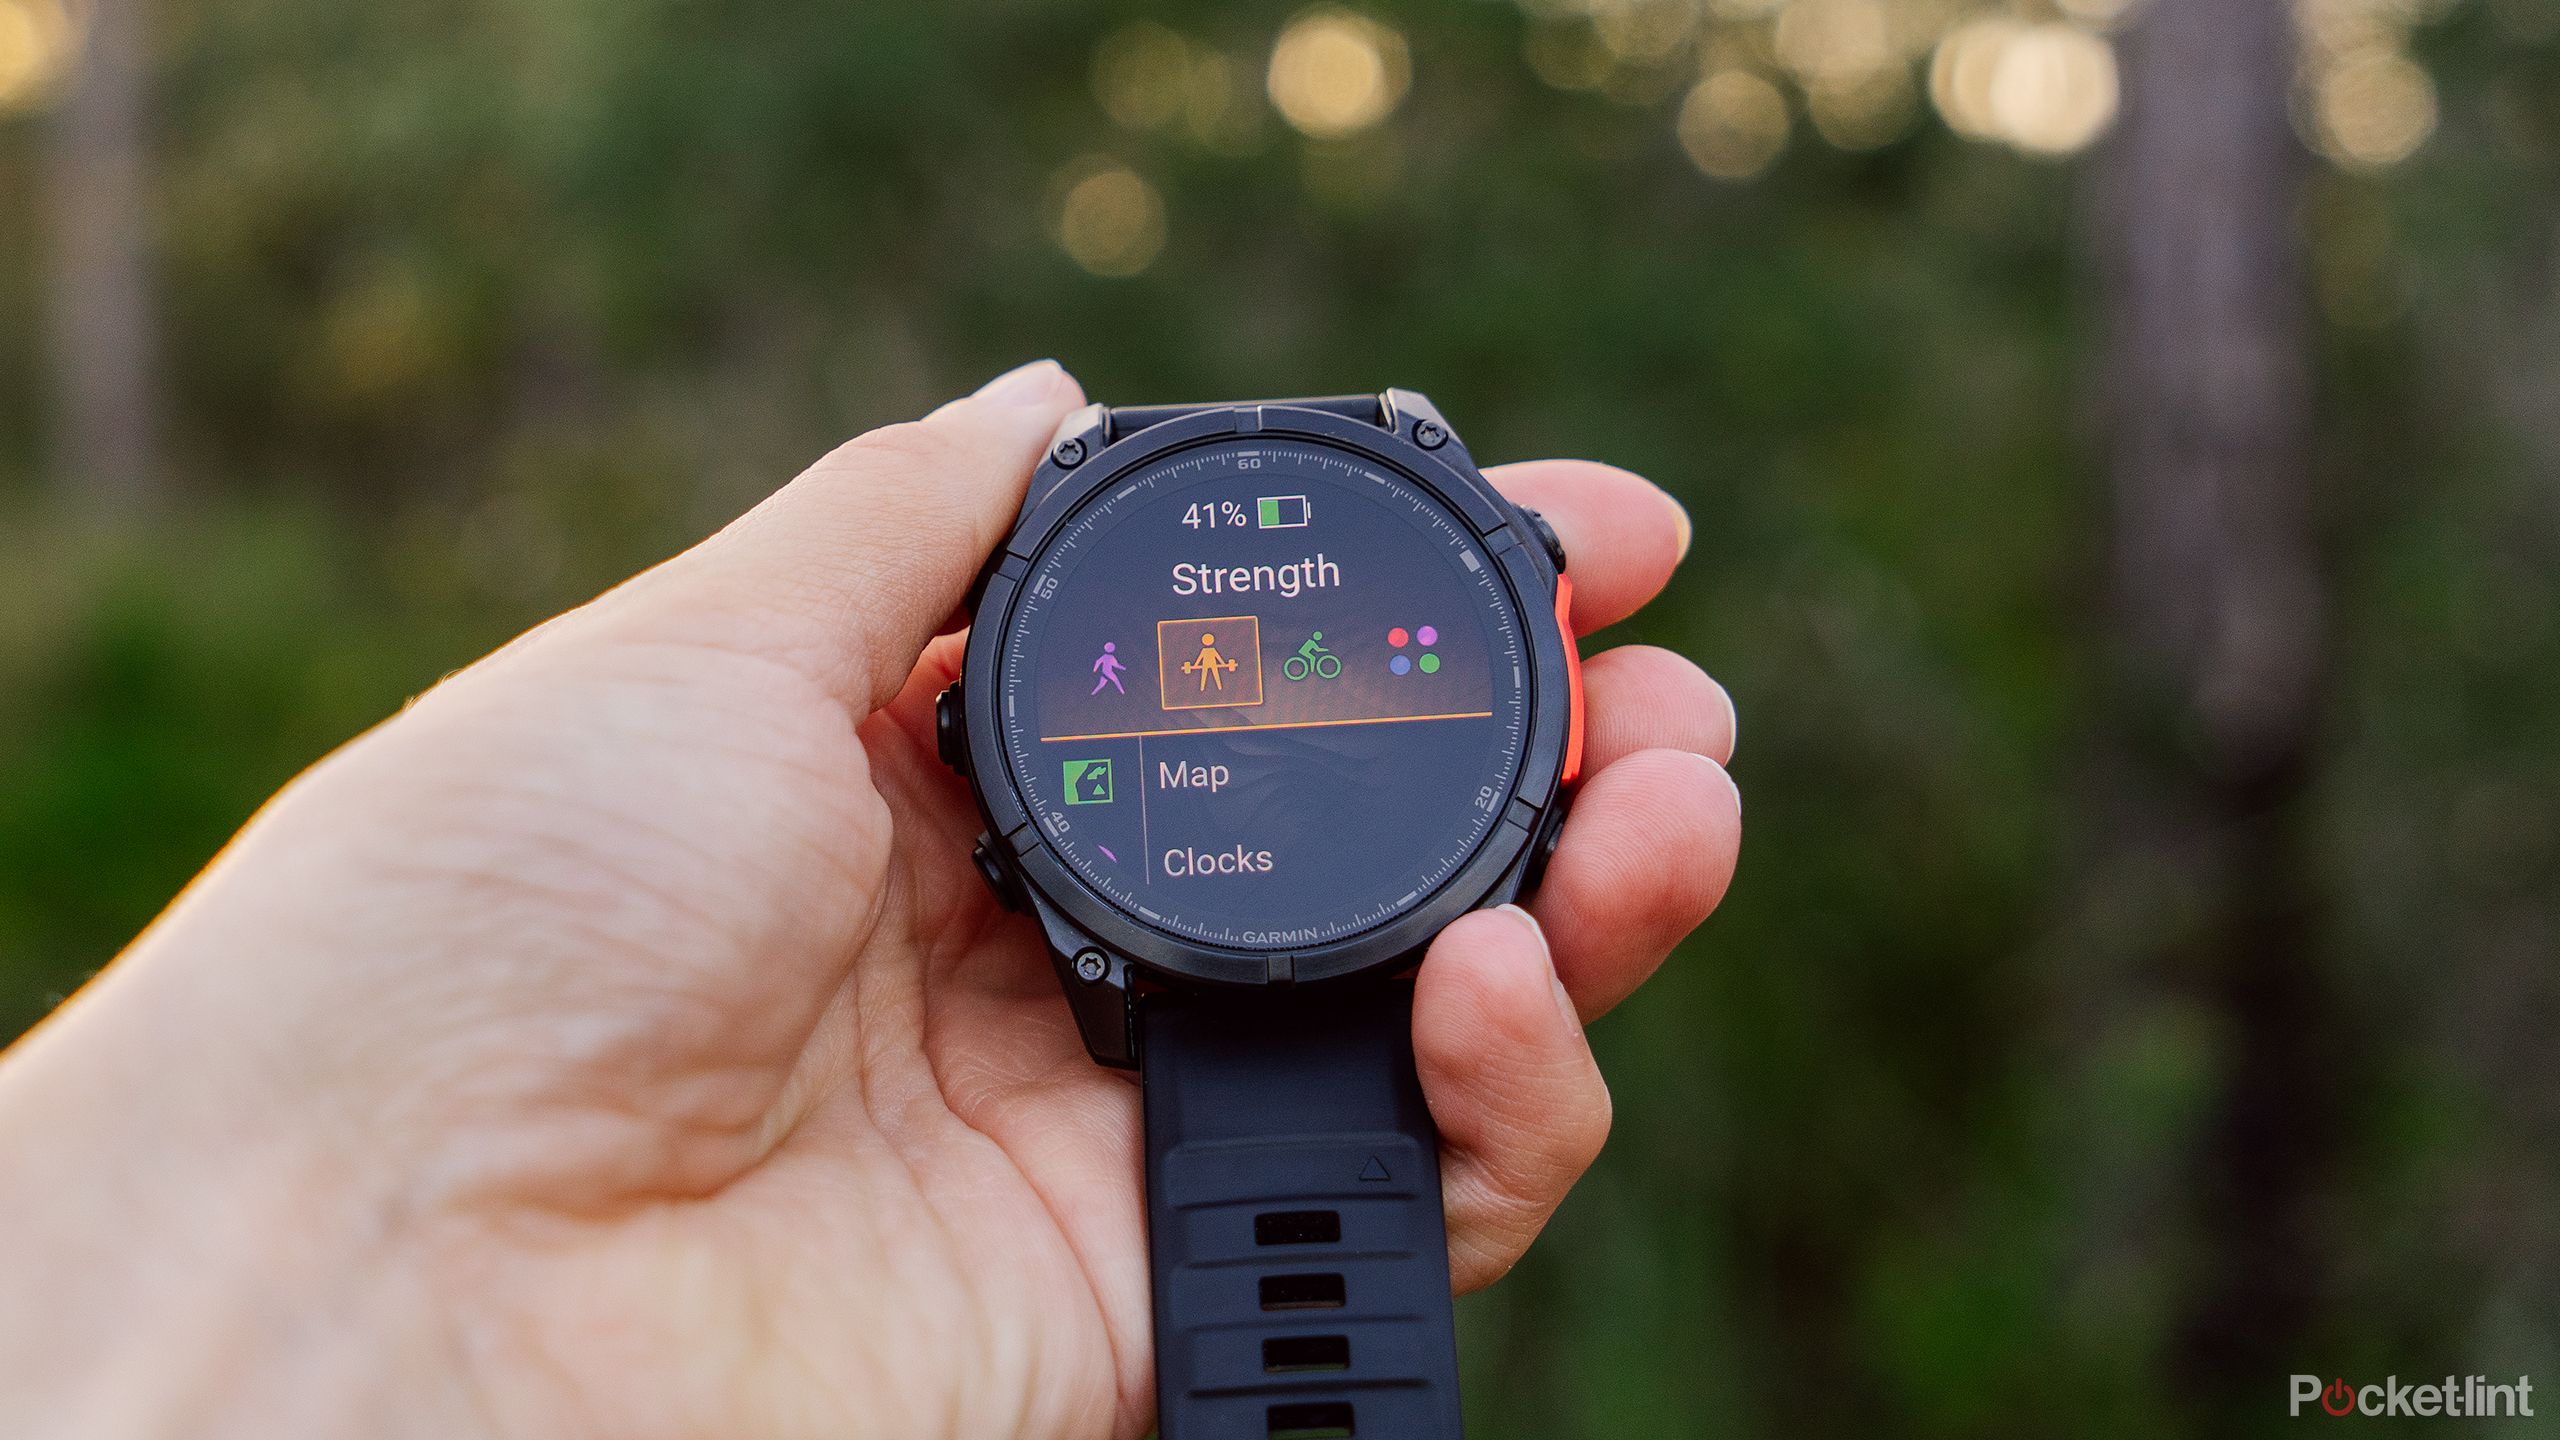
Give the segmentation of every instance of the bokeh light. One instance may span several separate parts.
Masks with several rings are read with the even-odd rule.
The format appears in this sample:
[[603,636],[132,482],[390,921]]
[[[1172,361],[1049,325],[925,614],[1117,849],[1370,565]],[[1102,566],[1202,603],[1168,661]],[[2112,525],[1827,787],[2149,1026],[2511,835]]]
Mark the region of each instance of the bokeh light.
[[1524,57],[1532,72],[1551,87],[1566,90],[1596,90],[1606,82],[1612,68],[1610,56],[1588,27],[1578,24],[1541,24],[1531,27],[1524,41]]
[[1095,50],[1092,81],[1097,102],[1118,126],[1137,131],[1158,129],[1174,121],[1185,109],[1192,66],[1192,46],[1180,33],[1156,22],[1138,22],[1111,33]]
[[2406,28],[2409,7],[2394,0],[2294,0],[2293,9],[2303,51],[2315,64],[2322,58],[2371,46],[2396,44]]
[[1677,124],[1678,139],[1696,166],[1710,177],[1726,180],[1744,180],[1763,172],[1785,148],[1790,126],[1789,108],[1781,91],[1766,78],[1745,70],[1724,70],[1705,78],[1690,91],[1680,109]]
[[1897,64],[1861,75],[1817,82],[1807,89],[1807,111],[1816,131],[1836,148],[1853,151],[1871,150],[1893,142],[1908,132],[1918,112],[1915,89],[1908,68]]
[[1773,38],[1779,58],[1791,71],[1809,84],[1862,78],[1878,72],[1898,59],[1892,48],[1889,15],[1880,0],[1794,0],[1778,15]]
[[2396,50],[2375,46],[2347,55],[2324,67],[2312,81],[2315,142],[2324,154],[2345,167],[2372,168],[2391,165],[2408,157],[2433,133],[2439,113],[2434,86],[2425,70]]
[[1196,46],[1185,89],[1184,118],[1188,134],[1201,148],[1231,157],[1252,153],[1261,141],[1264,112],[1241,67],[1226,55],[1209,48]]
[[1316,138],[1340,138],[1368,129],[1386,119],[1402,100],[1410,82],[1410,62],[1406,45],[1400,33],[1361,14],[1334,7],[1322,7],[1302,13],[1284,29],[1274,47],[1268,74],[1268,90],[1273,103],[1293,128]]
[[1991,111],[1992,82],[2007,45],[2025,26],[2005,18],[1987,18],[1963,24],[1950,31],[1935,48],[1931,66],[1930,91],[1933,104],[1947,124],[1960,134],[1977,139],[1998,139],[1997,122]]
[[[1530,17],[1523,54],[1531,71],[1553,88],[1597,93],[1621,104],[1646,108],[1675,94],[1688,77],[1740,72],[1762,79],[1834,148],[1872,150],[1906,135],[1923,109],[1913,70],[1925,57],[1926,103],[1958,134],[2041,158],[2081,155],[2110,129],[2122,104],[2114,33],[2140,23],[2150,0],[1515,0]],[[2299,39],[2297,122],[2310,145],[2346,169],[2368,169],[2396,163],[2424,144],[2438,121],[2433,82],[2409,50],[2413,31],[2456,12],[2462,0],[2278,0],[2292,10]],[[1726,170],[1759,148],[1724,135],[1725,123],[1684,101],[1686,132],[1711,137],[1707,146]],[[2560,0],[2491,0],[2503,29],[2546,33],[2514,15],[2549,13],[2548,33],[2560,36]],[[1765,136],[1768,126],[1755,119],[1748,133]]]
[[2401,162],[2421,147],[2437,127],[2438,107],[2433,79],[2408,53],[2412,28],[2438,18],[2448,8],[2445,0],[2293,0],[2302,50],[2295,119],[2304,139],[2327,159],[2348,170],[2373,170]]
[[1057,209],[1057,240],[1064,250],[1078,265],[1099,276],[1122,278],[1142,273],[1160,253],[1168,236],[1165,206],[1155,186],[1123,164],[1098,157],[1088,157],[1067,168]]
[[50,97],[69,66],[77,46],[76,30],[60,0],[0,0],[0,112],[32,108]]
[[2114,119],[2119,101],[2118,78],[2112,48],[2105,40],[2069,24],[2052,23],[2027,26],[2006,41],[1992,75],[1988,101],[1990,114],[2002,137],[2021,151],[2056,156],[2077,152],[2095,140]]
[[1608,53],[1621,61],[1638,64],[1655,64],[1670,58],[1689,42],[1699,18],[1694,0],[1619,0],[1598,9],[1593,17],[1593,30]]
[[1937,47],[1931,65],[1931,99],[1950,127],[1969,137],[1999,141],[2026,153],[2060,157],[2081,151],[2105,132],[2119,109],[2119,82],[2112,46],[2104,39],[2072,24],[2053,22],[2026,24],[2001,17],[1969,22],[1950,31]]

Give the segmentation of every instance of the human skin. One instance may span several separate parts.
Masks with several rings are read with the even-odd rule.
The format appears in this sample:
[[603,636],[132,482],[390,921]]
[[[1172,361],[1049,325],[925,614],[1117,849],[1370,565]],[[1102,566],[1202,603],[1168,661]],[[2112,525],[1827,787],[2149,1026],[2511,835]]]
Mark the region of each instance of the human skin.
[[[966,859],[978,822],[964,788],[935,758],[931,709],[963,647],[947,626],[1078,386],[1041,361],[917,421],[854,439],[716,536],[461,671],[288,785],[100,977],[0,1061],[0,1431],[41,1436],[348,1436],[1138,1439],[1153,1412],[1137,1086],[1086,1058],[1032,924],[996,908]],[[1740,836],[1730,701],[1698,668],[1663,650],[1624,646],[1587,661],[1588,775],[1540,894],[1451,924],[1417,972],[1416,1061],[1442,1139],[1452,1270],[1461,1291],[1491,1283],[1513,1264],[1602,1145],[1611,1104],[1581,1027],[1634,990],[1722,896]],[[1624,471],[1542,461],[1489,473],[1553,522],[1572,554],[1578,632],[1613,623],[1656,594],[1687,547],[1688,520],[1665,494]]]

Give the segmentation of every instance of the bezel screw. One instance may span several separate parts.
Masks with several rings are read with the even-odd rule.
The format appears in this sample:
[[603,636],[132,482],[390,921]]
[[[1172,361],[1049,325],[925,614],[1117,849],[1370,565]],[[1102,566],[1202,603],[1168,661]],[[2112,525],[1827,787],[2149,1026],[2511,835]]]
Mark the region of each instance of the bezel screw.
[[1052,452],[1052,460],[1062,468],[1073,468],[1086,458],[1087,448],[1083,440],[1071,437],[1058,442]]
[[1426,419],[1417,424],[1414,431],[1414,442],[1425,450],[1437,449],[1444,445],[1450,437],[1447,428],[1438,422]]
[[1108,974],[1108,960],[1100,950],[1086,949],[1075,955],[1074,968],[1079,979],[1087,983],[1100,982]]

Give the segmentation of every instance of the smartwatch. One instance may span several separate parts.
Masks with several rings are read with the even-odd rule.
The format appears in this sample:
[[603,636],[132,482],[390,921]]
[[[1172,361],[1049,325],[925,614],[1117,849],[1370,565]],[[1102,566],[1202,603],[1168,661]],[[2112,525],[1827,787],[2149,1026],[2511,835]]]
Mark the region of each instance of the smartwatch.
[[1411,970],[1446,923],[1534,888],[1554,846],[1580,762],[1583,701],[1563,549],[1550,526],[1494,489],[1428,399],[1395,389],[1373,395],[1198,405],[1085,408],[1066,419],[1034,476],[1018,522],[978,579],[962,675],[937,705],[940,754],[969,780],[986,826],[973,860],[997,896],[1041,925],[1084,1044],[1097,1062],[1140,1071],[1159,1422],[1163,1440],[1457,1440],[1461,1425],[1437,1138],[1414,1071]]

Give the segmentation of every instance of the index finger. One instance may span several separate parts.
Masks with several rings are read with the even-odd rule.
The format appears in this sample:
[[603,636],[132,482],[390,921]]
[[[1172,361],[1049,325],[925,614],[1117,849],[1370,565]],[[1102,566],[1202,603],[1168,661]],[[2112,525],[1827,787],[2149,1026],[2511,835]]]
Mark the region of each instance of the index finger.
[[601,603],[665,633],[677,631],[724,646],[747,646],[802,667],[865,714],[887,703],[905,685],[919,652],[960,600],[985,557],[998,546],[1058,422],[1084,401],[1079,385],[1052,360],[1019,367],[919,421],[885,427],[848,441],[714,536],[650,572]]
[[1573,622],[1577,634],[1588,634],[1633,614],[1662,590],[1690,546],[1691,524],[1684,508],[1664,490],[1631,472],[1595,462],[1576,460],[1542,460],[1492,467],[1483,473],[1513,501],[1541,512],[1562,540],[1574,585]]

